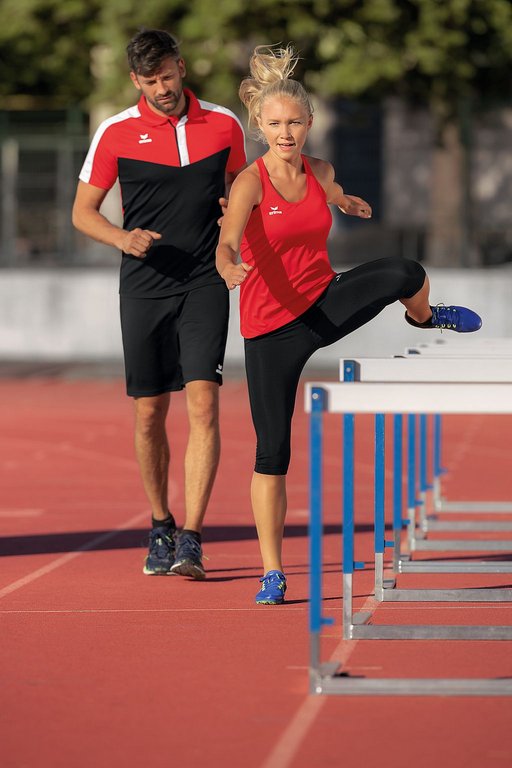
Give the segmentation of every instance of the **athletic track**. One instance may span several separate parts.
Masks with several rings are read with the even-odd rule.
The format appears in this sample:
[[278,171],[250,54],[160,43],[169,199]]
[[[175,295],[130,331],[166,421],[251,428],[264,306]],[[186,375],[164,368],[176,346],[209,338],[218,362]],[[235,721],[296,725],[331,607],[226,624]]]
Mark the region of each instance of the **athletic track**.
[[[289,513],[285,554],[289,586],[287,603],[281,607],[258,607],[252,602],[260,574],[258,548],[250,512],[248,492],[254,449],[244,378],[228,378],[222,390],[223,455],[203,537],[209,579],[201,584],[178,577],[144,577],[142,571],[149,514],[132,447],[132,409],[117,372],[95,378],[81,368],[4,367],[0,385],[0,551],[3,566],[0,573],[0,765],[4,768],[139,768],[317,768],[410,768],[509,768],[512,764],[511,698],[317,697],[308,695],[308,553],[308,425],[299,393],[289,485]],[[500,641],[341,641],[339,423],[334,416],[326,428],[325,615],[335,616],[335,626],[326,628],[322,656],[345,661],[344,669],[354,675],[405,677],[507,677],[512,675],[512,643]],[[508,499],[512,497],[512,417],[446,417],[444,465],[448,468],[447,497]],[[377,606],[374,621],[385,623],[512,624],[511,604],[385,604]],[[356,558],[369,560],[372,550],[371,437],[359,441]],[[410,575],[403,576],[400,586],[512,586],[512,575]],[[175,466],[181,466],[186,430],[184,396],[174,394],[169,422]],[[372,571],[355,576],[356,608],[371,601]],[[171,476],[172,509],[179,522],[183,521],[182,484],[179,471]]]

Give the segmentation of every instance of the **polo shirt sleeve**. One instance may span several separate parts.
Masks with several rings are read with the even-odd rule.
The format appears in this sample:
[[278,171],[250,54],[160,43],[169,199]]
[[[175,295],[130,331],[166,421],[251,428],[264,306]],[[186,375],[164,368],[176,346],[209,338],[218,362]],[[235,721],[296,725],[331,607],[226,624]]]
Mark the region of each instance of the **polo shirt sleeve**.
[[226,168],[227,172],[232,172],[236,171],[243,166],[246,162],[245,139],[243,130],[238,120],[232,118],[232,125],[231,148]]
[[110,132],[105,124],[101,124],[95,134],[90,147],[79,176],[80,180],[103,189],[108,190],[113,186],[116,181],[118,174],[118,166],[117,157],[112,148],[109,135]]

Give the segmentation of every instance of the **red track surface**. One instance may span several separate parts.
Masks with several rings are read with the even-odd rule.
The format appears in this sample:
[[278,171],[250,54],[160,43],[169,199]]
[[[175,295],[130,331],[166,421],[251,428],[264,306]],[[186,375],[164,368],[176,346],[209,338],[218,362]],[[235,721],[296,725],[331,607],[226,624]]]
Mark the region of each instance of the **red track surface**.
[[[1,707],[0,764],[4,768],[104,768],[108,766],[288,768],[384,766],[404,767],[499,768],[512,765],[511,698],[351,698],[308,695],[307,421],[298,398],[285,553],[289,580],[288,602],[284,607],[257,607],[252,603],[261,569],[248,498],[254,446],[244,381],[227,381],[222,392],[223,456],[204,535],[209,579],[201,584],[177,577],[152,578],[141,575],[148,513],[132,449],[132,411],[120,379],[86,380],[29,378],[0,380],[1,423],[0,576]],[[511,677],[511,642],[425,641],[341,641],[339,426],[334,416],[327,426],[325,573],[325,613],[337,619],[324,635],[322,655],[344,660],[346,670],[356,675],[415,677]],[[449,498],[511,498],[512,419],[474,416],[446,418],[444,463],[450,470],[445,489]],[[512,624],[510,604],[386,604],[376,607],[375,621],[386,623]],[[360,440],[356,558],[371,559],[371,447],[369,439]],[[512,576],[414,575],[402,576],[398,586],[510,586]],[[186,432],[184,397],[174,396],[169,423],[176,466],[181,466]],[[355,581],[356,607],[366,603],[372,590],[372,572],[362,572]],[[180,522],[183,518],[180,472],[172,475],[172,509]]]

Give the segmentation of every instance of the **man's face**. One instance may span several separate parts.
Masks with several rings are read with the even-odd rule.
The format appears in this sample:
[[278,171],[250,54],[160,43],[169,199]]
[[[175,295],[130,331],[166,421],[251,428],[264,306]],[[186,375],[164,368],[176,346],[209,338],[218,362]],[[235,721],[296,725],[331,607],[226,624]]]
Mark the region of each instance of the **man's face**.
[[146,99],[150,108],[157,113],[168,116],[181,114],[184,110],[186,102],[183,92],[183,79],[186,74],[185,64],[182,58],[177,60],[170,57],[165,59],[159,71],[149,75],[142,75],[130,71],[130,76],[136,88],[142,92]]

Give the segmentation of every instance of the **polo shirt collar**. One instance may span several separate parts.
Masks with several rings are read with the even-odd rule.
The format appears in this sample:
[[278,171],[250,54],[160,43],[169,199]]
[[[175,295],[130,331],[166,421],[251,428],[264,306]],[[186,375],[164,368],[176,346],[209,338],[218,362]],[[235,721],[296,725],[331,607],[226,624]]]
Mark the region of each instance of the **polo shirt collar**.
[[151,125],[163,125],[169,122],[175,126],[184,116],[188,119],[192,119],[200,117],[202,113],[201,107],[197,98],[188,88],[184,88],[184,92],[188,99],[188,111],[180,118],[172,116],[167,117],[164,115],[160,115],[153,111],[148,105],[145,96],[141,95],[138,104],[139,111],[145,122]]

